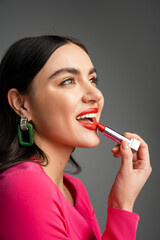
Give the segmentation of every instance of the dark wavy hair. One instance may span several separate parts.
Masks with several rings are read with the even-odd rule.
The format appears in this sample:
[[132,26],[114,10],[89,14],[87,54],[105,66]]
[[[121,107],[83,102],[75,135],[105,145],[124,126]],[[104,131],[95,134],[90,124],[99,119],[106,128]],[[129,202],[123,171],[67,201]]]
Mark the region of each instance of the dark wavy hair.
[[[7,51],[2,60],[0,64],[0,173],[9,168],[19,163],[35,160],[31,157],[38,156],[43,160],[37,162],[43,166],[45,166],[48,164],[48,160],[45,154],[35,143],[30,147],[23,147],[19,145],[18,140],[18,136],[17,127],[20,121],[20,118],[11,107],[8,102],[7,96],[8,92],[11,88],[15,88],[22,94],[26,94],[30,89],[31,84],[33,79],[37,74],[43,67],[49,58],[56,49],[68,43],[72,43],[77,45],[83,49],[84,51],[88,53],[84,45],[77,40],[70,37],[56,36],[48,35],[43,36],[25,38],[18,41],[13,44]],[[81,168],[71,155],[69,160],[71,164],[75,167],[75,173],[81,172]],[[46,159],[46,165],[44,163]]]

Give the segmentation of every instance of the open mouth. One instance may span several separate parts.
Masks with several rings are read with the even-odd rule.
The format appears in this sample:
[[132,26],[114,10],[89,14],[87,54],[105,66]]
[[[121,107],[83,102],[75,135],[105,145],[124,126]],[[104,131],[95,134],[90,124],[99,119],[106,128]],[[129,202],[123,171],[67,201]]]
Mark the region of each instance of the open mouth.
[[96,114],[94,113],[92,114],[87,114],[77,117],[76,119],[80,124],[81,125],[86,128],[90,130],[95,130],[97,129],[97,125]]
[[77,122],[82,126],[85,128],[89,129],[90,130],[96,130],[97,128],[97,122],[96,118],[97,114],[95,113],[98,113],[98,108],[89,108],[85,110],[79,114],[76,118]]
[[85,114],[81,116],[79,116],[75,119],[78,121],[84,123],[94,123],[95,121],[94,117],[95,118],[96,118],[96,114],[94,113],[90,113],[92,114]]

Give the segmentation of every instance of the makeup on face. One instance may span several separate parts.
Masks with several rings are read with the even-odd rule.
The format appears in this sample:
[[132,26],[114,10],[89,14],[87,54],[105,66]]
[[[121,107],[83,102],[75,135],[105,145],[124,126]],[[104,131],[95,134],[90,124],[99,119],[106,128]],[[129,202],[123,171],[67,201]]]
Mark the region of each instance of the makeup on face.
[[34,79],[34,88],[37,90],[35,94],[29,98],[29,103],[31,107],[32,120],[36,130],[35,138],[38,143],[44,146],[44,142],[48,146],[54,146],[56,147],[61,145],[69,148],[76,147],[85,148],[96,147],[99,143],[99,138],[97,134],[97,122],[103,107],[103,96],[100,91],[96,86],[96,82],[97,76],[96,71],[87,53],[75,44],[67,44],[66,45],[59,47],[50,57],[39,73],[38,73]]
[[78,115],[76,118],[76,119],[80,124],[81,125],[86,128],[90,130],[95,130],[97,129],[97,125],[96,114],[98,112],[98,108],[90,108],[85,110],[79,114]]
[[99,123],[97,123],[98,130],[102,132],[102,134],[106,136],[116,142],[120,144],[121,144],[123,140],[127,141],[129,145],[133,150],[138,151],[140,144],[140,142],[136,139],[129,139],[118,133],[112,129],[107,126],[105,126]]

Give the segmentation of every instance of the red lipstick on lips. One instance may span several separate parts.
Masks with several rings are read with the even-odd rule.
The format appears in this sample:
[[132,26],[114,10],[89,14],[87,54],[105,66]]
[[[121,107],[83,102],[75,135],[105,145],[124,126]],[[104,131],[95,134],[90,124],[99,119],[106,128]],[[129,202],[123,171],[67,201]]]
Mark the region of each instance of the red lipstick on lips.
[[97,113],[98,112],[98,108],[90,108],[88,109],[87,109],[80,113],[77,117],[87,114],[93,113]]
[[[78,122],[84,127],[90,130],[96,130],[97,128],[97,121],[95,117],[93,117],[92,120],[94,122],[87,123],[89,122],[83,122],[79,120]],[[87,109],[79,114],[77,117],[87,114],[93,113],[97,113],[98,112],[98,108],[90,108],[88,109]]]

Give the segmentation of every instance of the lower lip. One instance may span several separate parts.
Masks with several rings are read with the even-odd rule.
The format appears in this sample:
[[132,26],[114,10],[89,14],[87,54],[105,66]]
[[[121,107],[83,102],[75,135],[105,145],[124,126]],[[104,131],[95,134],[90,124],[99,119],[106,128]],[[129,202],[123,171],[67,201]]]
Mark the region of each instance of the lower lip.
[[96,130],[97,128],[97,122],[96,118],[93,118],[93,123],[86,123],[78,121],[80,125],[90,130]]

